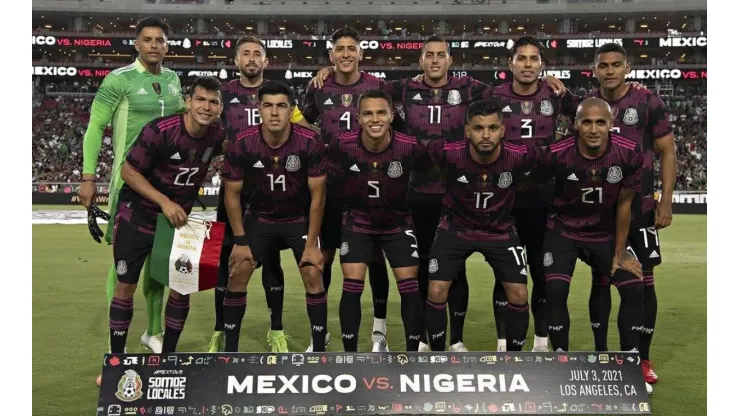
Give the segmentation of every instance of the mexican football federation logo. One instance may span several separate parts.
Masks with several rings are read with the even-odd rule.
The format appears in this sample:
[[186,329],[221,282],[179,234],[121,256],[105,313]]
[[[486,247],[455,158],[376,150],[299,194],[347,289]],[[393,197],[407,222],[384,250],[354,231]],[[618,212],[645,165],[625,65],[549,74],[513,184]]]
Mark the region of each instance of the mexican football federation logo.
[[505,189],[503,188],[508,188],[513,182],[512,176],[510,172],[504,172],[499,176],[498,185],[500,188]]
[[541,114],[547,116],[551,116],[554,112],[553,106],[549,100],[545,100],[541,102],[540,111]]
[[207,163],[210,159],[213,153],[213,149],[212,147],[208,147],[204,153],[202,160],[203,163]]
[[457,90],[450,90],[448,94],[447,101],[448,104],[453,105],[457,105],[461,103],[462,101],[461,95],[459,91]]
[[627,125],[632,125],[636,124],[639,120],[638,114],[636,109],[634,108],[628,108],[625,112],[623,118],[623,122]]
[[118,399],[124,402],[132,402],[142,397],[143,395],[142,389],[143,385],[141,378],[135,371],[130,369],[126,370],[119,382],[117,391],[115,395]]
[[401,163],[397,161],[392,161],[390,165],[389,164],[388,173],[387,171],[388,176],[395,179],[396,178],[400,177],[403,173],[403,171]]
[[182,254],[175,262],[175,268],[179,273],[186,274],[192,273],[192,268],[193,268],[192,264],[190,260],[186,254]]
[[612,166],[609,170],[607,176],[607,182],[614,184],[618,183],[622,178],[623,177],[622,172],[620,167],[616,166]]
[[439,269],[438,262],[436,258],[432,258],[429,263],[429,268],[428,266],[429,273],[434,273],[438,271]]
[[294,172],[298,171],[301,167],[301,163],[299,157],[296,155],[289,155],[286,161],[286,169],[290,172]]
[[553,257],[551,252],[546,252],[544,255],[543,261],[543,265],[546,267],[548,267],[552,265],[554,261],[553,262]]
[[168,84],[168,89],[169,93],[173,96],[177,96],[180,92],[175,85],[171,84]]

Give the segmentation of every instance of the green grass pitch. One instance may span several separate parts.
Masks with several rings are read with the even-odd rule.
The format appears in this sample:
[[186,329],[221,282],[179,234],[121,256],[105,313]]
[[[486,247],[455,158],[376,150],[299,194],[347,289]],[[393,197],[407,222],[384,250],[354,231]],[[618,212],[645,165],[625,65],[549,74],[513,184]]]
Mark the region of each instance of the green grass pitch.
[[[73,415],[94,414],[99,393],[94,381],[100,371],[108,333],[105,277],[112,260],[110,248],[93,243],[85,225],[33,225],[33,414]],[[652,397],[654,415],[691,415],[706,414],[707,266],[706,262],[707,232],[706,216],[675,216],[673,225],[661,233],[661,246],[665,261],[655,272],[659,303],[659,315],[651,354],[660,378]],[[466,262],[472,291],[465,329],[465,344],[471,350],[495,350],[491,297],[493,280],[491,271],[480,255],[474,255]],[[292,257],[284,253],[283,263],[286,274],[286,294],[284,318],[286,333],[292,337],[289,346],[292,351],[303,351],[308,344],[309,330],[302,286]],[[569,299],[571,315],[571,350],[587,350],[593,348],[587,302],[590,285],[590,271],[579,263]],[[255,275],[250,285],[248,308],[242,329],[241,346],[242,351],[265,351],[269,319],[259,276]],[[205,351],[213,329],[213,291],[192,296],[192,308],[179,347],[180,351]],[[328,351],[341,351],[338,308],[341,291],[341,272],[337,261],[334,265],[334,278],[329,297],[329,328],[333,339]],[[389,299],[388,339],[392,350],[401,350],[404,346],[398,294],[392,284]],[[146,324],[143,296],[138,292],[135,300],[136,310],[128,342],[129,352],[145,351],[138,343]],[[360,349],[369,350],[372,321],[370,288],[367,284],[363,299],[364,313],[360,335]],[[618,347],[616,324],[618,301],[616,290],[612,289],[613,304],[609,346]],[[525,350],[531,350],[532,325]]]

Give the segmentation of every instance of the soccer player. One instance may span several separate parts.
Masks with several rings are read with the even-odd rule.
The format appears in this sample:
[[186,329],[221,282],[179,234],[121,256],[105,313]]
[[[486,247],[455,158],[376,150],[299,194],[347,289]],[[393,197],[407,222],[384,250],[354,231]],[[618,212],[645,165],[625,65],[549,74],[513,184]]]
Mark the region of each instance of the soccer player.
[[507,334],[507,351],[520,351],[525,342],[529,321],[527,286],[526,257],[518,237],[511,211],[519,181],[533,166],[536,156],[535,148],[503,140],[505,128],[501,111],[492,101],[476,101],[470,105],[466,115],[465,140],[447,143],[436,141],[429,144],[429,152],[433,161],[446,169],[443,178],[446,189],[443,201],[444,209],[430,254],[429,267],[429,286],[426,313],[426,327],[433,351],[444,351],[446,342],[447,315],[445,311],[449,289],[453,280],[458,277],[458,270],[471,254],[480,251],[492,268],[496,279],[502,281],[507,295],[509,312]]
[[[230,275],[224,302],[225,351],[237,353],[241,325],[246,309],[248,282],[253,272],[274,242],[287,244],[293,252],[306,288],[306,302],[311,328],[314,351],[324,351],[327,322],[327,299],[321,279],[323,259],[318,240],[324,208],[327,167],[324,146],[318,134],[311,130],[289,122],[295,101],[291,89],[284,83],[269,81],[258,90],[259,112],[263,121],[261,125],[249,127],[237,133],[236,139],[230,146],[224,163],[225,203],[232,230],[234,247],[229,260]],[[240,196],[244,182],[247,184],[250,204],[243,220]],[[305,210],[310,206],[307,219]]]
[[[670,226],[672,219],[672,198],[677,172],[674,137],[665,104],[658,95],[625,83],[625,77],[631,70],[622,46],[612,43],[601,46],[595,53],[593,71],[601,86],[588,95],[601,98],[610,103],[613,122],[612,131],[640,144],[643,152],[643,170],[642,187],[633,201],[633,218],[628,240],[643,268],[645,320],[641,333],[639,348],[644,379],[652,384],[658,381],[649,353],[657,316],[657,301],[654,283],[654,268],[662,263],[657,230]],[[611,306],[609,279],[593,268],[593,281],[589,307],[594,334],[596,350],[607,351],[607,328]],[[654,196],[654,162],[656,153],[660,154],[660,174],[662,185],[661,199],[656,208]]]
[[[425,147],[413,137],[392,130],[390,126],[393,118],[392,98],[381,89],[365,92],[358,100],[359,111],[356,116],[361,129],[343,133],[330,144],[330,156],[345,175],[345,185],[343,189],[348,199],[347,211],[341,233],[340,260],[344,277],[342,296],[339,309],[343,343],[345,351],[357,351],[359,330],[362,313],[360,300],[362,295],[367,267],[378,249],[382,249],[386,254],[393,271],[401,298],[401,314],[405,330],[407,351],[417,351],[423,330],[423,312],[417,277],[419,259],[410,208],[406,198],[412,164],[426,153]],[[387,352],[387,345],[382,348],[374,342],[372,352]]]
[[[112,141],[115,155],[110,179],[108,212],[110,216],[105,236],[107,243],[111,245],[120,189],[124,182],[120,174],[127,155],[145,125],[156,118],[167,116],[184,111],[185,105],[182,97],[180,80],[174,72],[162,66],[162,62],[168,50],[167,41],[168,24],[158,18],[148,17],[137,22],[135,46],[139,57],[130,65],[112,71],[104,80],[97,92],[91,108],[90,121],[83,141],[83,176],[79,194],[81,203],[90,211],[97,188],[95,179],[103,133],[111,122],[113,128]],[[162,301],[165,286],[149,278],[149,262],[147,258],[142,278],[148,321],[147,331],[141,336],[141,343],[156,353],[162,353]],[[111,303],[118,280],[115,267],[110,268],[107,280],[107,303]]]
[[630,226],[632,198],[641,190],[643,155],[640,145],[622,136],[609,132],[612,126],[610,106],[600,98],[588,98],[579,105],[576,115],[577,135],[564,138],[548,147],[538,158],[537,168],[531,173],[539,182],[555,178],[555,189],[544,241],[542,262],[545,268],[548,330],[553,349],[557,351],[568,351],[570,322],[567,300],[576,261],[579,258],[611,279],[619,290],[621,301],[618,321],[621,351],[636,351],[639,343],[639,328],[644,317],[642,276],[639,262],[627,251],[627,238]]
[[[253,36],[244,36],[236,41],[234,61],[240,72],[239,78],[222,84],[224,107],[221,120],[227,132],[227,138],[232,139],[240,131],[250,126],[259,125],[262,120],[259,112],[257,94],[258,89],[265,81],[263,74],[269,62],[263,41]],[[288,248],[275,246],[269,249],[265,254],[262,271],[262,282],[269,311],[271,323],[267,338],[273,352],[288,352],[287,341],[284,333],[282,320],[284,289],[284,275],[280,262],[280,248]],[[223,319],[223,304],[228,278],[228,259],[232,250],[231,231],[224,203],[224,184],[222,184],[219,194],[219,203],[217,211],[217,220],[226,223],[226,236],[222,249],[217,288],[214,293],[216,321],[208,352],[223,351],[225,339]],[[290,121],[309,128],[315,128],[306,121],[298,108],[295,106]],[[246,195],[242,195],[242,208],[246,209],[248,202]]]
[[[141,271],[152,250],[158,213],[162,213],[172,226],[179,228],[186,225],[199,189],[207,174],[209,165],[214,156],[221,153],[225,139],[225,131],[217,122],[222,106],[219,80],[209,77],[195,79],[186,102],[187,112],[155,119],[145,126],[127,156],[121,175],[125,183],[120,191],[119,208],[116,216],[113,247],[115,269],[119,277],[109,312],[111,353],[124,353],[128,330],[134,313],[133,298]],[[163,352],[173,352],[189,311],[189,295],[181,295],[171,289],[165,312],[165,331]]]
[[[514,81],[491,87],[484,93],[484,97],[493,100],[505,115],[503,121],[506,128],[505,138],[524,141],[539,147],[547,146],[556,136],[559,115],[563,113],[570,115],[574,113],[580,98],[567,91],[559,97],[540,77],[545,65],[542,56],[543,47],[533,36],[525,36],[516,40],[509,52],[508,65],[513,74]],[[518,189],[512,213],[516,221],[517,232],[529,259],[540,259],[546,220],[552,193],[551,186],[538,186],[530,179],[524,178]],[[534,336],[533,351],[538,352],[548,351],[548,334],[546,317],[544,269],[539,261],[528,263],[532,280],[531,307],[534,320]],[[507,297],[501,281],[497,280],[493,290],[494,313],[498,338],[498,351],[504,351],[506,347],[506,329]]]
[[[355,131],[359,128],[358,119],[358,105],[361,94],[371,90],[376,90],[383,87],[384,81],[365,73],[360,72],[358,66],[362,59],[359,34],[352,28],[345,27],[333,33],[330,59],[334,66],[333,74],[322,87],[318,88],[311,85],[307,88],[306,104],[303,112],[306,118],[312,123],[319,119],[324,144],[328,145],[344,132]],[[321,232],[325,266],[323,273],[324,288],[328,291],[331,281],[332,266],[337,250],[340,246],[340,233],[345,195],[342,189],[342,181],[345,173],[338,171],[336,165],[330,162],[330,170],[327,182],[327,196],[325,214]],[[378,250],[369,265],[370,283],[372,291],[374,311],[372,351],[387,351],[386,324],[389,283],[388,275],[382,251]]]

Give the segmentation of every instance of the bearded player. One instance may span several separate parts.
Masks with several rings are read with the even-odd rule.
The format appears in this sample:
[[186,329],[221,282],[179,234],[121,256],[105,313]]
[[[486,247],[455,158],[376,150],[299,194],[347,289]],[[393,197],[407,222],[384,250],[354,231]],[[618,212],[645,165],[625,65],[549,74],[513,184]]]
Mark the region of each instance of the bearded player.
[[[124,182],[121,176],[122,168],[127,155],[145,124],[156,118],[168,116],[185,110],[185,106],[181,92],[181,84],[175,72],[163,67],[162,62],[168,50],[167,41],[168,24],[158,18],[148,17],[137,23],[135,31],[136,36],[135,47],[139,56],[133,64],[114,70],[106,76],[97,92],[91,108],[90,121],[83,141],[83,178],[79,193],[81,203],[92,213],[98,211],[93,203],[97,187],[95,179],[103,133],[109,124],[113,125],[112,142],[115,155],[110,179],[108,212],[110,217],[105,235],[106,242],[111,245],[118,204],[119,193]],[[142,281],[148,319],[147,331],[141,336],[141,343],[156,353],[162,353],[162,301],[165,286],[149,278],[149,258],[143,267]],[[106,287],[109,305],[112,300],[118,277],[115,266],[109,270]]]

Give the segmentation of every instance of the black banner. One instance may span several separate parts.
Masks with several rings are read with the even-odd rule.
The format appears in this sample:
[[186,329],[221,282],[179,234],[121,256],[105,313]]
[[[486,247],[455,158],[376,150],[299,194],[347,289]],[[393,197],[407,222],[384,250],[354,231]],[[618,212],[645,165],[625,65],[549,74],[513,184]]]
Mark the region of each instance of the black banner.
[[315,353],[277,354],[259,353],[239,354],[105,355],[97,416],[280,414],[292,415],[355,414],[594,414],[650,414],[649,406],[638,353],[470,353]]

